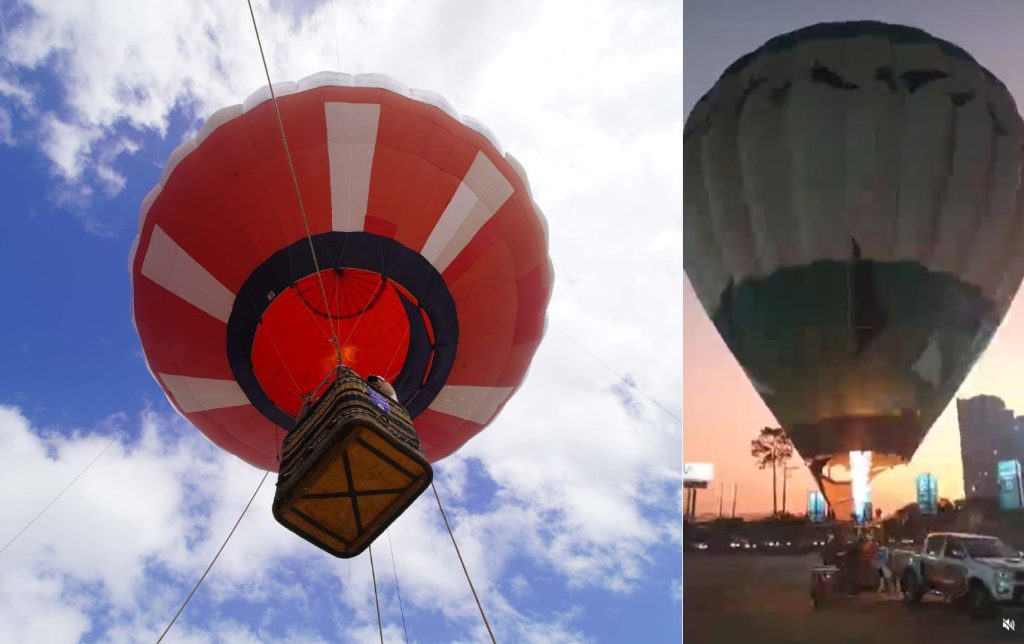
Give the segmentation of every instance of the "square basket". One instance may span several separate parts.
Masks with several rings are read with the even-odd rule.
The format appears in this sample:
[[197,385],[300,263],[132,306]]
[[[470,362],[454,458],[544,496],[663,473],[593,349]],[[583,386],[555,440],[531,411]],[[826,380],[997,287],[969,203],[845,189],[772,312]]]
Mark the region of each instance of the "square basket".
[[407,412],[400,404],[383,396],[351,371],[344,370],[283,441],[281,465],[273,507],[275,519],[297,535],[337,557],[348,558],[358,555],[392,523],[432,482],[433,471],[423,453]]

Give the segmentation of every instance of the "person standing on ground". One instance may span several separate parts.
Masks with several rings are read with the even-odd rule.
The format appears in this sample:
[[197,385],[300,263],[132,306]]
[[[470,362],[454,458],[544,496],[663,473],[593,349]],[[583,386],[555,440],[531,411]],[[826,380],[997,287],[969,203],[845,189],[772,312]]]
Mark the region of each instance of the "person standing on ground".
[[873,566],[878,572],[880,585],[879,590],[884,595],[888,595],[892,593],[892,572],[890,564],[890,553],[888,548],[876,542],[876,546],[873,561]]

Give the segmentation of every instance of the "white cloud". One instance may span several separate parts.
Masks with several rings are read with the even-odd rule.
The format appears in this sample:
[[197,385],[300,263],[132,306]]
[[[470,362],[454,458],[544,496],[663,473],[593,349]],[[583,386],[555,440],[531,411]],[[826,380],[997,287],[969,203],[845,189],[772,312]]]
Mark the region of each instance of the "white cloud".
[[[115,642],[154,639],[222,542],[261,476],[259,472],[215,448],[178,417],[143,412],[137,439],[128,419],[116,415],[92,431],[64,435],[36,430],[16,407],[0,407],[0,445],[8,464],[0,473],[0,489],[24,491],[12,499],[0,520],[0,535],[13,535],[117,435],[105,454],[33,525],[3,553],[4,571],[0,576],[0,631],[17,641],[75,641],[85,635]],[[522,572],[510,572],[518,559],[560,572],[567,582],[620,591],[637,578],[657,529],[635,511],[621,506],[630,495],[610,489],[628,487],[628,480],[609,487],[610,498],[594,506],[596,494],[586,493],[581,503],[555,507],[569,497],[558,486],[593,486],[595,482],[570,471],[533,489],[516,490],[518,478],[498,477],[495,501],[479,511],[457,502],[470,480],[469,461],[457,456],[438,468],[437,484],[467,565],[495,630],[508,640],[530,642],[586,642],[576,622],[584,618],[582,610],[539,615],[517,609],[516,600],[530,597],[532,586]],[[342,619],[348,641],[359,642],[377,626],[367,553],[347,562],[328,557],[278,525],[268,509],[274,492],[270,477],[190,608],[174,627],[176,641],[248,642],[290,637],[297,641],[316,641],[316,630],[279,633],[281,619],[292,625],[314,622],[326,606],[343,606],[351,615]],[[400,641],[394,558],[406,612],[435,611],[466,629],[466,642],[480,638],[482,624],[430,492],[426,493],[391,528],[390,535],[375,543],[374,556],[386,632],[392,641]],[[242,624],[229,614],[218,613],[216,632],[194,621],[197,611],[223,610],[240,600],[257,607],[255,621]],[[502,591],[504,578],[514,575],[514,592]],[[616,527],[609,518],[632,524]]]
[[17,105],[24,109],[29,110],[33,109],[34,103],[33,95],[34,93],[33,88],[23,85],[8,78],[4,78],[0,77],[0,96],[7,98],[13,99]]
[[[502,136],[531,137],[540,145],[551,131],[572,130],[580,142],[588,139],[588,124],[606,130],[611,137],[624,141],[650,125],[678,121],[681,103],[679,9],[674,2],[648,3],[644,6],[575,2],[543,3],[536,0],[511,4],[453,0],[433,3],[393,0],[373,3],[321,3],[298,17],[287,3],[254,2],[272,78],[279,80],[295,79],[323,69],[391,74],[410,86],[438,90],[462,110],[483,118],[495,130],[504,119],[516,120],[515,129],[501,127]],[[172,109],[184,109],[189,117],[202,119],[224,105],[237,103],[265,82],[250,19],[244,4],[200,5],[185,3],[29,0],[30,16],[10,26],[1,52],[11,75],[42,68],[55,74],[64,96],[60,120],[64,128],[49,127],[40,132],[48,154],[60,174],[77,182],[70,160],[89,155],[98,136],[117,138],[124,128],[165,132]],[[15,79],[0,86],[27,102],[32,95]],[[547,112],[549,117],[540,129],[532,117]]]
[[[104,165],[95,175],[86,171],[95,154],[97,140],[121,137],[125,131],[154,131],[164,136],[173,110],[182,109],[188,118],[203,119],[223,105],[238,103],[265,82],[251,20],[244,4],[211,5],[94,1],[72,3],[32,0],[28,17],[8,27],[7,37],[0,51],[10,74],[42,69],[55,74],[64,96],[59,115],[47,114],[37,122],[37,136],[57,175],[74,185],[96,181],[117,187]],[[494,5],[472,2],[449,2],[441,6],[407,1],[353,4],[321,3],[303,16],[293,15],[288,3],[254,3],[272,79],[291,80],[324,69],[339,68],[352,74],[370,71],[393,74],[409,84],[467,94],[481,65],[465,65],[465,60],[487,60],[516,25],[526,22],[535,4]],[[0,93],[28,105],[32,94],[16,81],[4,81]]]
[[88,166],[89,156],[95,142],[103,135],[99,127],[89,127],[66,122],[52,113],[48,113],[39,121],[43,136],[42,149],[53,165],[56,173],[64,179],[71,181],[80,179],[84,170]]
[[[548,570],[567,585],[605,593],[630,593],[650,572],[652,549],[679,542],[681,439],[679,424],[573,344],[563,331],[677,414],[681,406],[681,290],[682,57],[679,2],[484,3],[462,0],[434,3],[391,0],[359,3],[323,2],[297,13],[288,2],[255,3],[273,79],[294,79],[322,69],[388,73],[410,86],[438,91],[460,110],[484,121],[527,169],[535,198],[547,215],[556,280],[547,334],[523,386],[492,425],[437,469],[437,482],[464,557],[500,640],[542,642],[585,641],[586,610],[535,615],[518,606],[541,591],[522,564]],[[0,577],[0,628],[49,628],[45,614],[69,640],[96,623],[97,601],[110,608],[101,626],[114,642],[155,636],[220,544],[260,474],[217,451],[183,422],[149,413],[137,440],[116,445],[43,520],[2,556],[17,564]],[[39,68],[56,76],[65,100],[34,117],[33,93],[0,89],[30,130],[48,159],[67,186],[66,200],[100,199],[124,188],[126,164],[146,132],[166,133],[174,109],[200,119],[265,84],[245,4],[31,1],[35,16],[11,28],[1,49],[12,88],[27,87],[21,74]],[[377,629],[367,556],[341,563],[311,548],[275,523],[269,510],[274,488],[268,481],[195,601],[221,607],[235,597],[265,609],[262,618],[276,624],[277,601],[306,616],[327,602],[345,612],[337,630],[355,641]],[[468,642],[486,635],[429,491],[390,529],[406,611],[436,611],[459,626]],[[17,411],[0,413],[0,448],[22,450],[16,466],[0,474],[0,490],[25,479],[38,482],[0,521],[0,534],[13,533],[104,445],[101,435],[40,438]],[[388,634],[401,629],[389,552],[384,539],[374,553]],[[189,609],[174,631],[195,641],[215,641]],[[279,639],[285,635],[261,622],[240,625],[231,638]],[[33,591],[14,598],[4,590],[18,574]],[[473,485],[483,477],[496,493],[481,506]],[[76,591],[77,584],[98,584],[98,595]],[[296,641],[315,641],[316,632],[295,631]],[[76,525],[76,540],[62,538],[67,525]],[[34,642],[36,631],[16,630]]]

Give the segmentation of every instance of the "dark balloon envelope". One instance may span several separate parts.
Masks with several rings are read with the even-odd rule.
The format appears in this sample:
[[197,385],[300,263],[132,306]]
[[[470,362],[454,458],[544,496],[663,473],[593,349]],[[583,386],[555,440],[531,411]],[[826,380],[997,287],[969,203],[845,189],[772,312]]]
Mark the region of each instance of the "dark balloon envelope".
[[1024,125],[1005,86],[962,49],[914,28],[872,22],[818,24],[774,39],[732,64],[688,116],[684,132],[684,264],[697,295],[735,357],[810,466],[838,517],[849,517],[849,484],[836,474],[849,465],[849,451],[873,451],[874,473],[909,460],[990,340],[1024,276],[1024,192],[1021,185]]
[[522,167],[499,149],[484,127],[457,115],[445,101],[432,93],[407,89],[385,76],[324,73],[275,87],[310,235],[306,234],[273,104],[266,87],[241,104],[216,112],[196,137],[173,152],[160,183],[143,202],[139,234],[132,252],[133,314],[149,367],[174,406],[214,442],[260,468],[276,469],[278,447],[304,400],[336,366],[335,334],[345,363],[361,375],[380,374],[392,382],[413,419],[427,456],[433,462],[454,452],[494,418],[521,383],[542,336],[552,281],[545,221],[532,199]]

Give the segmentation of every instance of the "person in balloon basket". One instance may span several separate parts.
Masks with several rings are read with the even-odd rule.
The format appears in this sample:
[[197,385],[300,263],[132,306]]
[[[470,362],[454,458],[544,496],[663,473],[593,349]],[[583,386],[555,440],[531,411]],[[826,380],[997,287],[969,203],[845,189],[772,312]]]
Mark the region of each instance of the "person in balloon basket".
[[376,390],[396,402],[398,402],[397,394],[391,384],[387,382],[384,378],[378,375],[369,375],[366,381]]

